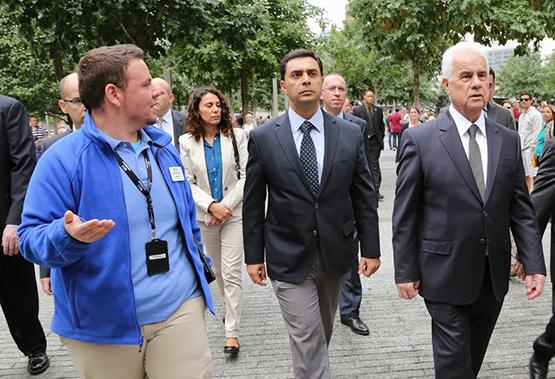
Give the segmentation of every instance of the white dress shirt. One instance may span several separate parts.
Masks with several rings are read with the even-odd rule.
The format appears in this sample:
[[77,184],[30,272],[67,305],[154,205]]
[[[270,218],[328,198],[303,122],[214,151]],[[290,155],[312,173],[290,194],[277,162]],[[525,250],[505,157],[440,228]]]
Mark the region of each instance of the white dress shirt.
[[476,141],[480,151],[484,177],[484,183],[487,187],[488,151],[486,130],[484,112],[481,113],[478,119],[474,122],[470,122],[451,105],[450,104],[449,111],[457,128],[467,158],[469,158],[469,147],[470,137],[468,131],[471,125],[473,124],[477,125],[478,129],[476,136]]
[[175,146],[174,136],[173,119],[171,106],[164,116],[158,118],[156,123],[155,126],[162,130],[171,136],[172,140],[172,144],[174,144]]
[[290,108],[288,108],[288,113],[291,129],[297,152],[300,156],[300,150],[303,134],[300,128],[304,121],[308,121],[315,127],[311,129],[310,134],[314,144],[316,152],[318,175],[319,182],[321,183],[323,168],[325,146],[324,125],[324,120],[322,110],[319,108],[311,118],[307,120],[305,119]]

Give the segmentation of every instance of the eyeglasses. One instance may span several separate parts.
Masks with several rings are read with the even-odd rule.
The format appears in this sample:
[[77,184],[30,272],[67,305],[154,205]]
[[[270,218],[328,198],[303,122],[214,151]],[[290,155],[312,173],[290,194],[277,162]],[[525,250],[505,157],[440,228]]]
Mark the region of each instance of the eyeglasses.
[[80,98],[76,98],[72,99],[61,99],[65,102],[77,105],[77,104],[81,104],[82,102]]
[[523,102],[527,102],[531,100],[530,98],[521,98],[520,100]]

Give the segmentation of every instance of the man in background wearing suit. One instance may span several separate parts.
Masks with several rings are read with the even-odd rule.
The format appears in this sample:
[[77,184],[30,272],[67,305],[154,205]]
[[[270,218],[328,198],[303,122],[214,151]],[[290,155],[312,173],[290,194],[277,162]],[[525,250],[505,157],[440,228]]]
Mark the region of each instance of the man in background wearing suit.
[[32,375],[40,374],[49,367],[49,360],[46,354],[46,341],[43,329],[38,318],[39,306],[34,266],[19,254],[18,239],[15,231],[20,223],[24,199],[29,181],[35,165],[35,151],[32,134],[27,122],[27,115],[23,105],[17,100],[4,96],[0,96],[0,174],[2,178],[0,186],[0,230],[2,230],[2,251],[0,255],[0,302],[11,334],[19,350],[28,357],[28,372]]
[[[346,274],[345,283],[341,292],[339,302],[340,316],[341,323],[350,327],[353,332],[362,335],[369,335],[369,330],[365,323],[360,319],[359,312],[362,296],[362,288],[360,278],[358,271],[359,264],[358,255],[358,236],[355,228],[355,234],[353,262],[351,268]],[[363,136],[366,136],[366,121],[343,111],[342,108],[346,101],[347,86],[343,77],[334,73],[328,75],[324,78],[321,98],[324,111],[332,115],[354,123],[359,126]]]
[[375,95],[373,89],[369,89],[364,93],[362,105],[353,110],[353,115],[367,121],[367,132],[365,138],[365,143],[369,164],[371,169],[379,199],[383,199],[383,195],[379,192],[381,184],[381,171],[379,163],[379,160],[381,152],[384,148],[384,141],[385,129],[382,109],[374,105]]
[[526,189],[518,134],[484,117],[483,109],[488,99],[488,62],[484,47],[474,42],[461,42],[444,52],[442,64],[442,85],[452,102],[449,110],[437,119],[405,131],[400,156],[393,217],[393,239],[395,279],[400,297],[410,300],[419,294],[423,297],[432,321],[432,338],[436,378],[475,378],[479,371],[508,287],[511,258],[510,227],[514,236],[524,270],[527,297],[532,300],[543,292],[545,269],[539,232],[534,215],[534,210]]
[[172,104],[174,100],[174,96],[170,84],[162,78],[152,78],[152,84],[159,94],[155,101],[154,107],[158,117],[155,126],[169,134],[172,138],[172,142],[179,153],[180,148],[178,140],[181,135],[185,133],[186,114],[175,110],[171,109]]
[[486,117],[491,120],[495,121],[500,124],[512,130],[516,130],[513,115],[512,117],[512,112],[497,104],[493,100],[494,95],[496,90],[495,85],[495,71],[491,67],[489,68],[488,83],[489,95],[487,104],[485,108],[486,112]]
[[[328,349],[340,292],[353,260],[353,244],[354,222],[356,218],[361,247],[359,271],[369,276],[377,270],[380,264],[379,238],[376,194],[365,156],[363,138],[358,126],[327,114],[320,109],[319,100],[322,89],[322,62],[312,51],[300,49],[289,52],[282,60],[280,85],[289,100],[289,111],[251,131],[248,147],[249,155],[246,171],[243,211],[245,258],[249,275],[255,284],[266,285],[266,268],[288,329],[295,378],[330,378]],[[268,195],[267,213],[265,206]]]
[[[555,141],[551,140],[546,143],[544,151],[542,155],[538,172],[534,182],[534,188],[531,196],[536,212],[536,217],[542,236],[550,219],[553,220],[555,215]],[[536,339],[533,345],[533,354],[529,363],[530,378],[535,379],[545,379],[547,376],[549,362],[555,354],[555,286],[552,281],[552,315],[546,327],[545,332]],[[552,279],[555,274],[555,225],[552,220],[551,227],[551,260],[550,272]]]

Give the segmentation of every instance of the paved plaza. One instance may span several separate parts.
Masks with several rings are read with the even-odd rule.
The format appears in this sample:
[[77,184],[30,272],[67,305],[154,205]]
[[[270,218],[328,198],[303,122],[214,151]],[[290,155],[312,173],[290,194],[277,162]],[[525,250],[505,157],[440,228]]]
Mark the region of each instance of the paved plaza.
[[[360,316],[370,327],[370,336],[358,336],[339,323],[338,316],[330,346],[332,378],[433,378],[433,362],[431,346],[430,320],[421,297],[409,302],[398,298],[394,287],[391,236],[391,224],[395,179],[394,153],[386,149],[381,158],[383,178],[382,191],[385,197],[379,208],[380,218],[382,265],[379,271],[370,279],[363,279],[363,299]],[[228,361],[223,353],[224,329],[222,322],[223,303],[216,297],[217,315],[206,315],[215,378],[293,378],[287,335],[277,302],[270,286],[260,287],[253,285],[244,272],[243,285],[244,291],[241,327],[241,350],[238,360]],[[480,378],[527,378],[527,364],[532,350],[531,346],[534,339],[543,329],[551,314],[551,283],[549,277],[545,293],[538,299],[531,301],[526,300],[523,284],[517,280],[511,280],[510,289],[481,370]],[[71,361],[59,338],[49,330],[53,307],[52,299],[40,292],[40,317],[47,334],[49,355],[51,359],[51,368],[36,378],[76,378]],[[27,359],[18,351],[9,334],[4,318],[0,316],[0,378],[29,378],[26,369]],[[544,248],[548,256],[549,231],[544,238]],[[214,282],[213,293],[218,294]],[[555,366],[551,377],[555,379]]]

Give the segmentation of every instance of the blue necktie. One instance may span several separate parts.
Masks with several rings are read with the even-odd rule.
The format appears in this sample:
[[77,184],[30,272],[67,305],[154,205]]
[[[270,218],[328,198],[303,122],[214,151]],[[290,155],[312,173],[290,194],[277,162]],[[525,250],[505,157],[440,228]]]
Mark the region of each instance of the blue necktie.
[[314,196],[317,197],[319,192],[319,184],[316,151],[313,141],[310,135],[310,131],[314,126],[306,120],[300,127],[303,134],[300,150],[300,162],[312,190]]

